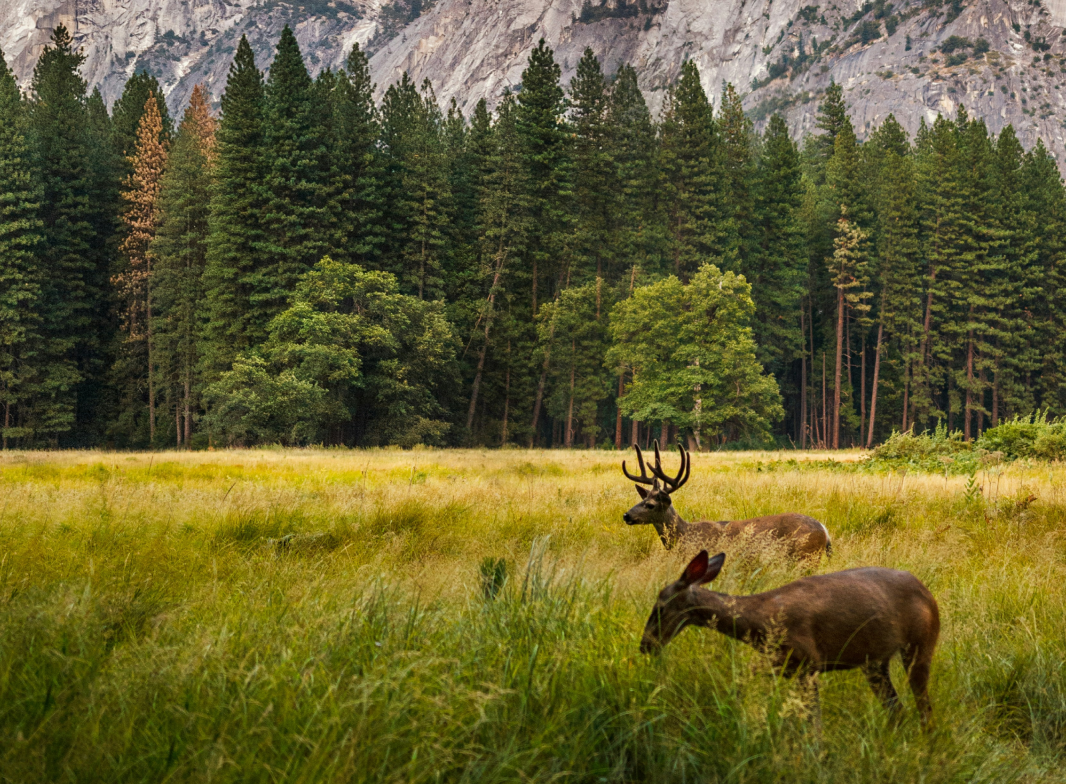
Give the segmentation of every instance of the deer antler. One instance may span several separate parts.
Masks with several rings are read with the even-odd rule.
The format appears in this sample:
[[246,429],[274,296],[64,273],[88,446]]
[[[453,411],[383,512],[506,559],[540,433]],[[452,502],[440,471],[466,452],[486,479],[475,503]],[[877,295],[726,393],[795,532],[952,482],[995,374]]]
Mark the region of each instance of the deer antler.
[[661,458],[657,440],[654,444],[655,458],[655,464],[651,469],[653,474],[662,482],[667,493],[673,493],[686,483],[690,474],[691,459],[682,445],[678,444],[681,460],[681,464],[677,475],[673,477],[666,475],[661,466]]
[[625,476],[632,481],[638,484],[642,484],[653,485],[656,480],[653,468],[653,475],[649,476],[646,469],[641,450],[639,445],[634,444],[637,454],[638,461],[641,472],[641,476],[636,476],[629,473],[626,468],[626,463],[624,459],[622,465],[622,469]]

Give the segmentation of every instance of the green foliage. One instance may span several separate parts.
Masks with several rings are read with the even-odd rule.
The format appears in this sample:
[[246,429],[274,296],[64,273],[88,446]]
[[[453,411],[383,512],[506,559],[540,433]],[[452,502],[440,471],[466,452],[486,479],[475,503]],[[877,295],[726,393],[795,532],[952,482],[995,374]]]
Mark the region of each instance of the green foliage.
[[253,305],[263,232],[261,217],[264,210],[263,195],[260,188],[264,175],[263,152],[263,82],[248,41],[242,35],[221,100],[221,113],[217,135],[217,168],[212,192],[204,283],[206,294],[202,318],[204,322],[203,371],[207,379],[212,380],[231,367],[234,357],[265,340],[265,326],[254,316]]
[[[441,444],[449,425],[441,419],[443,393],[454,378],[454,340],[440,303],[430,303],[399,293],[396,279],[388,273],[368,271],[357,265],[334,261],[327,256],[300,278],[287,308],[270,322],[269,338],[258,354],[241,355],[233,369],[205,391],[209,411],[204,424],[215,437],[228,443],[252,443],[263,440],[305,444],[338,433],[351,437],[352,427],[361,425],[366,432],[357,434],[372,443],[392,443],[409,446],[419,443]],[[270,397],[275,392],[291,404],[279,408]]]
[[41,302],[42,278],[39,258],[42,236],[40,175],[33,159],[27,106],[19,92],[13,75],[0,52],[0,407],[0,437],[5,448],[19,440],[29,442],[33,435],[32,402],[45,369],[41,367]]
[[770,424],[783,416],[779,392],[772,376],[764,375],[755,355],[755,346],[749,324],[754,309],[748,284],[742,277],[705,264],[686,286],[672,276],[660,282],[638,288],[630,299],[619,302],[612,311],[610,328],[613,342],[606,359],[608,366],[632,372],[632,382],[618,403],[624,411],[643,421],[665,421],[693,432],[697,438],[713,438],[720,442],[743,437],[759,437],[768,432]]

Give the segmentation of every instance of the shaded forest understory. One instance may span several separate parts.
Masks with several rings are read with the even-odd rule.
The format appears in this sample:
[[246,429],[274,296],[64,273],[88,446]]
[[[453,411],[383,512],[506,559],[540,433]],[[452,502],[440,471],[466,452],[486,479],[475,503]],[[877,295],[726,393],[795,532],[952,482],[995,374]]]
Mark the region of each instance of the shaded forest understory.
[[200,87],[176,125],[152,75],[136,73],[111,111],[78,74],[82,59],[66,30],[58,27],[23,95],[0,55],[0,399],[3,448],[109,446],[120,448],[260,444],[597,446],[679,438],[700,447],[768,443],[834,447],[877,444],[896,430],[925,430],[941,422],[969,442],[1009,417],[1066,413],[1066,336],[1062,300],[1066,196],[1056,163],[1042,144],[1024,151],[1010,127],[993,137],[979,117],[938,118],[910,139],[891,115],[860,144],[836,84],[821,97],[815,135],[793,140],[778,115],[757,131],[729,85],[718,108],[710,105],[693,62],[684,64],[659,117],[651,116],[629,65],[608,76],[588,50],[569,86],[545,43],[533,50],[519,91],[465,117],[404,75],[376,104],[365,53],[355,46],[343,70],[310,77],[291,30],[284,30],[268,74],[261,73],[245,40],[237,50],[217,117]]

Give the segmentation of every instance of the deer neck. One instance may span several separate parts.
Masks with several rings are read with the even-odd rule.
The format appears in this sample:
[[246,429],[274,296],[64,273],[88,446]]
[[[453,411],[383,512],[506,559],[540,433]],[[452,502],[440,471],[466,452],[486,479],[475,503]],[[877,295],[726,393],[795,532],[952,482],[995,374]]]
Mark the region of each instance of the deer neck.
[[698,604],[691,612],[693,625],[713,628],[725,635],[758,647],[767,639],[772,621],[767,615],[760,596],[732,596],[703,589],[696,588]]
[[689,525],[677,512],[671,504],[663,521],[653,521],[653,525],[666,549],[670,549],[675,544],[688,532]]

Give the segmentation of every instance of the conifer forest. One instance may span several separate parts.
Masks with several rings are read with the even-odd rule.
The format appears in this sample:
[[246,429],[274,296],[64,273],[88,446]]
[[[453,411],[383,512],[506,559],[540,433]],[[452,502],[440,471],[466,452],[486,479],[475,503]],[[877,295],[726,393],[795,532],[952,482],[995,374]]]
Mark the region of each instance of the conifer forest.
[[836,84],[819,101],[816,133],[795,139],[777,114],[758,129],[743,111],[741,92],[726,84],[720,106],[710,103],[693,62],[684,64],[660,111],[651,112],[630,65],[608,74],[588,49],[569,85],[544,41],[531,54],[519,89],[465,115],[404,75],[377,99],[365,52],[355,45],[342,70],[312,77],[288,27],[267,69],[242,38],[221,97],[197,88],[181,117],[172,116],[154,76],[137,72],[112,108],[87,87],[71,35],[59,26],[23,91],[0,55],[0,411],[3,447],[198,448],[265,444],[621,447],[658,439],[706,449],[766,445],[835,448],[877,445],[895,431],[960,430],[968,441],[1011,416],[1066,416],[1066,198],[1058,164],[1042,144],[1024,150],[1009,125],[996,135],[965,111],[924,124],[912,139],[891,115],[859,141]]

